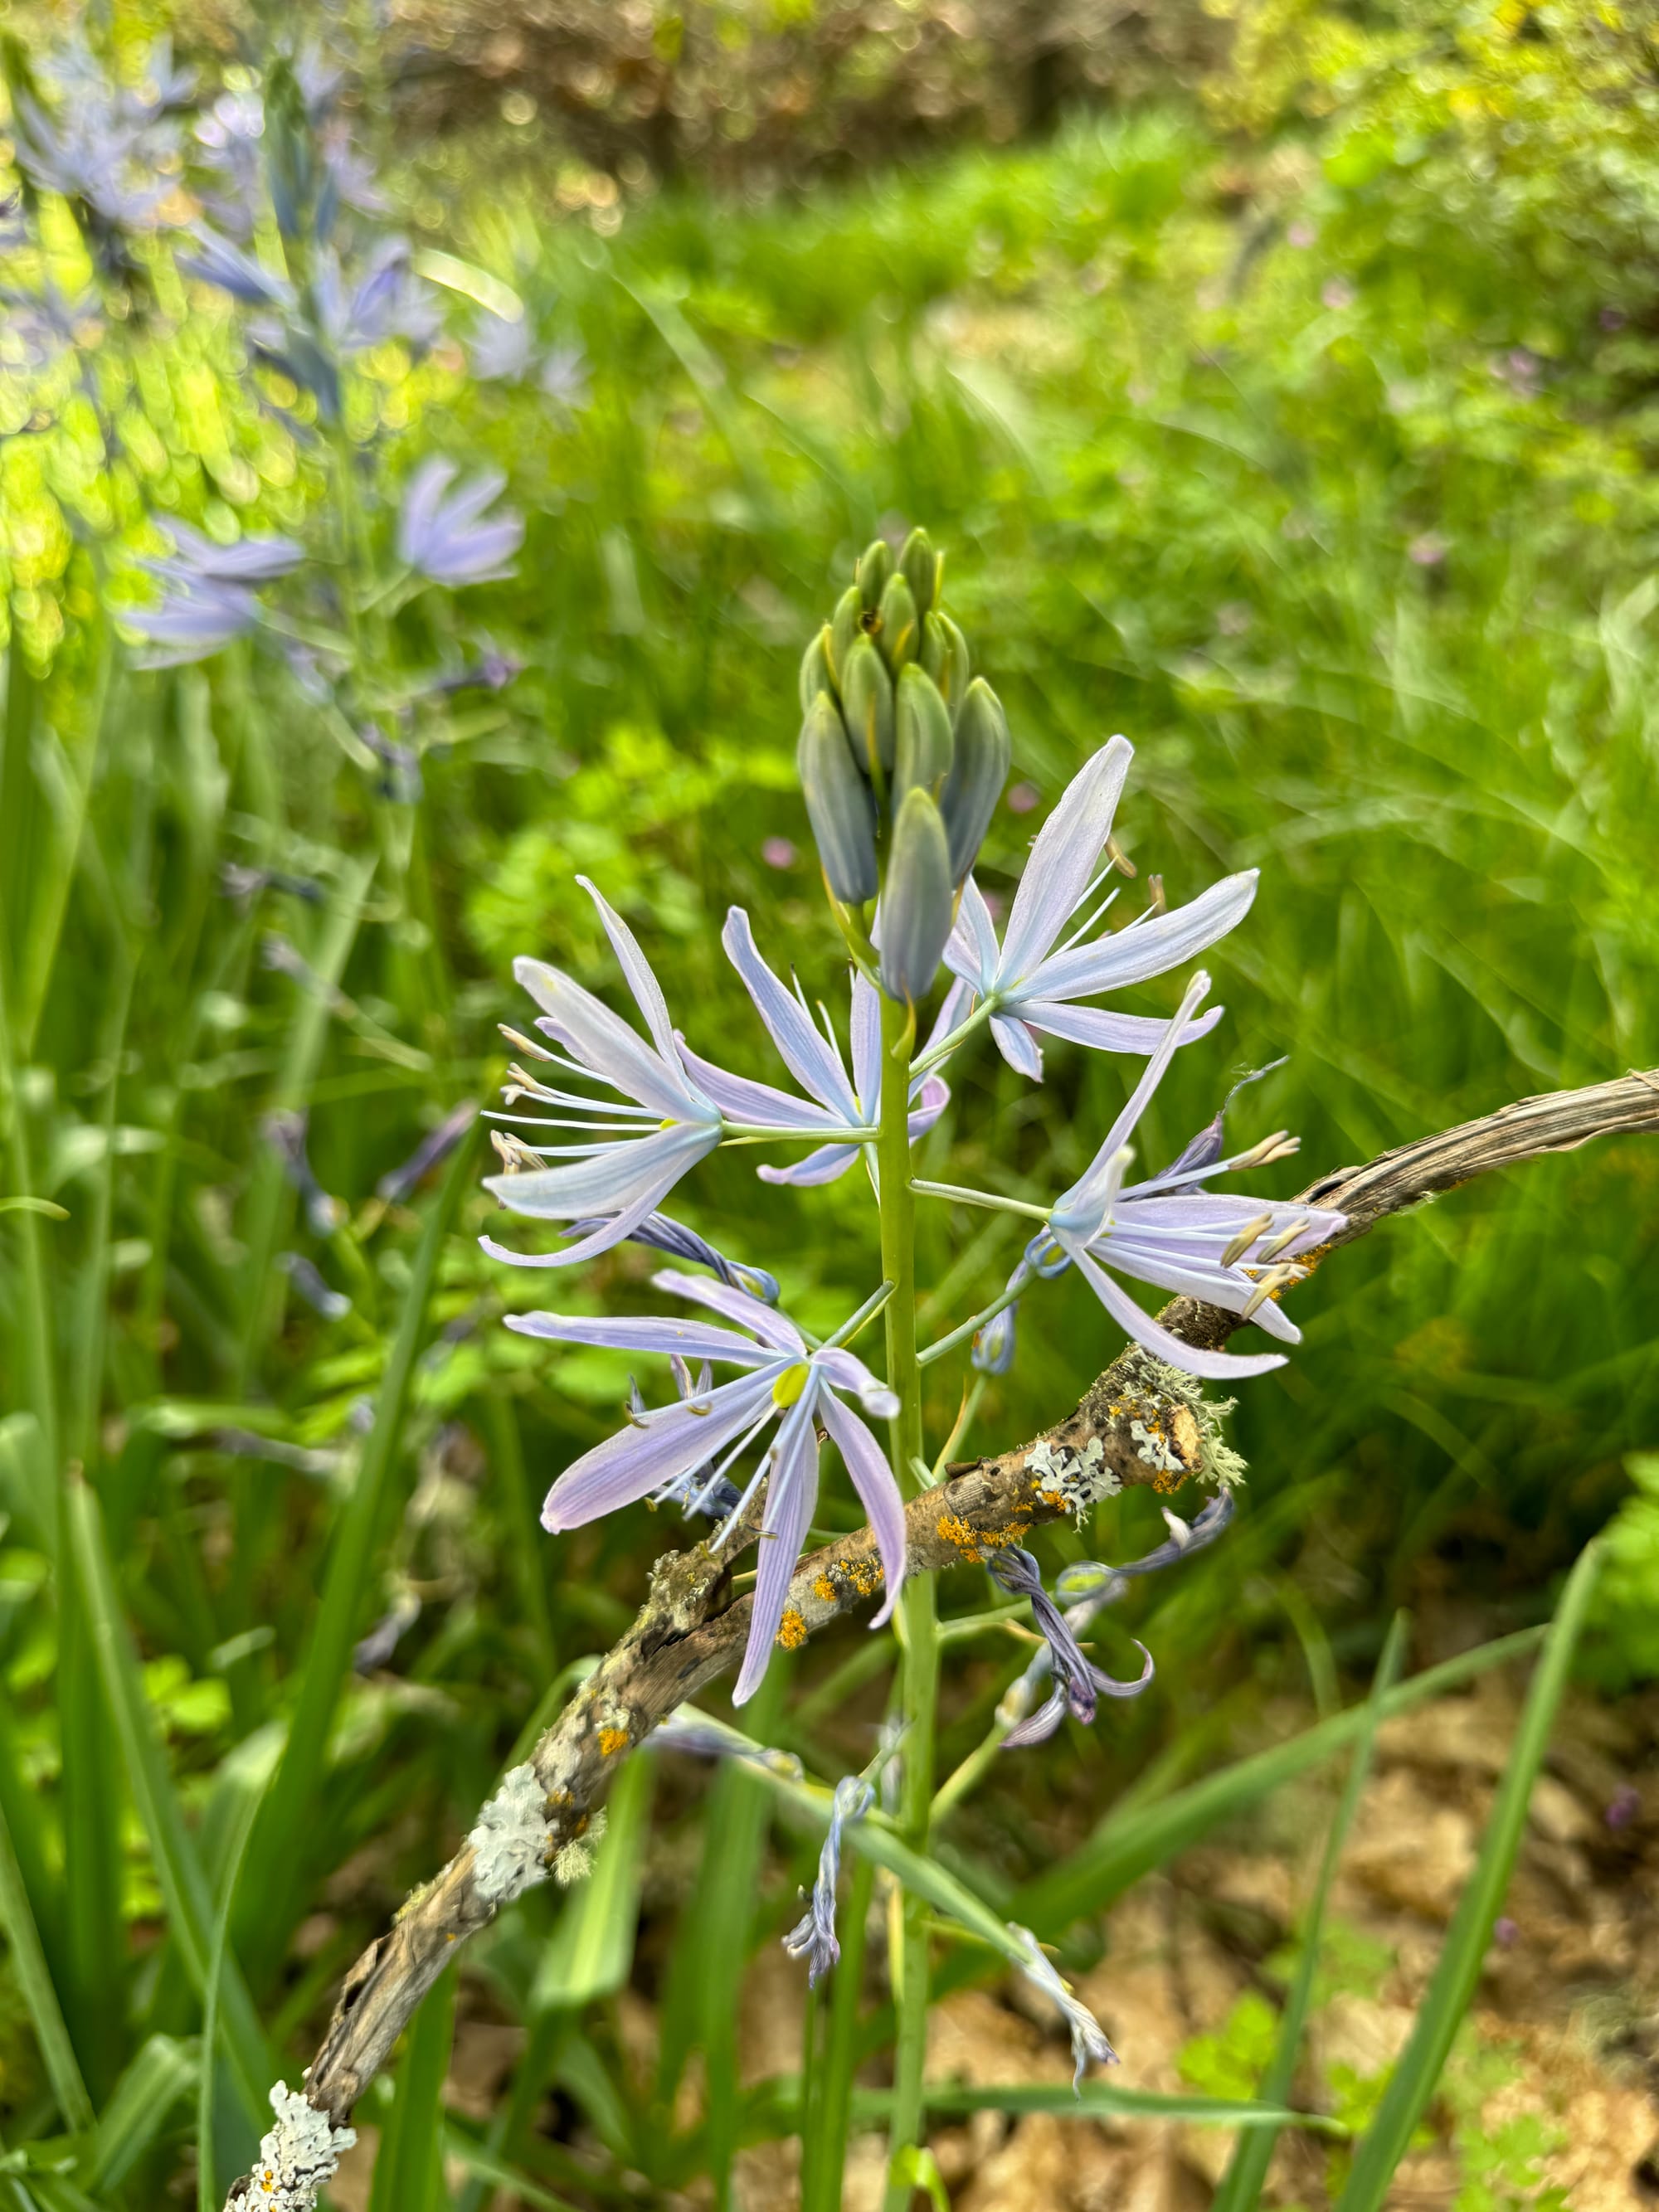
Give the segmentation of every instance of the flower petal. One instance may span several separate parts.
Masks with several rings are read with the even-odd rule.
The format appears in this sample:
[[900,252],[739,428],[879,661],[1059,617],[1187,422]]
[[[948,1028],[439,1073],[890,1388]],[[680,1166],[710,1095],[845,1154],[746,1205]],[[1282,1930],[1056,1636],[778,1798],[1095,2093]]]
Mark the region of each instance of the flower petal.
[[695,1054],[681,1037],[677,1039],[680,1059],[689,1077],[707,1097],[729,1120],[799,1128],[806,1134],[843,1125],[840,1115],[765,1083],[732,1074]]
[[908,1139],[913,1144],[933,1127],[943,1112],[951,1095],[949,1086],[938,1074],[929,1074],[913,1092],[913,1104],[908,1118]]
[[1150,1316],[1097,1265],[1080,1243],[1062,1236],[1061,1242],[1109,1314],[1139,1343],[1166,1363],[1188,1373],[1212,1379],[1242,1378],[1269,1371],[1285,1364],[1283,1355],[1271,1354],[1241,1357],[1200,1349],[1183,1343]]
[[620,1091],[671,1120],[700,1117],[701,1103],[690,1090],[677,1060],[667,1064],[641,1042],[635,1032],[599,1000],[551,964],[522,956],[514,962],[514,976],[543,1008],[555,1036],[586,1067]]
[[1224,878],[1184,906],[1146,918],[1043,960],[1009,988],[1010,1004],[1027,994],[1053,1000],[1080,1000],[1149,979],[1185,963],[1230,932],[1248,911],[1255,894],[1259,872],[1251,870]]
[[663,1269],[651,1278],[653,1288],[701,1304],[751,1330],[763,1343],[793,1357],[805,1358],[807,1348],[803,1336],[787,1316],[735,1286],[710,1279],[690,1276],[672,1269]]
[[771,1393],[770,1375],[743,1376],[718,1386],[698,1403],[706,1410],[694,1413],[689,1402],[678,1401],[656,1411],[640,1426],[629,1425],[583,1455],[561,1474],[548,1493],[541,1515],[542,1526],[555,1533],[584,1524],[631,1503],[695,1468],[737,1437],[759,1416]]
[[646,1021],[659,1054],[671,1068],[678,1065],[678,1054],[673,1027],[661,988],[635,936],[589,878],[579,873],[574,880],[591,897],[635,1002]]
[[722,944],[787,1066],[811,1096],[849,1121],[860,1119],[852,1090],[838,1053],[833,1049],[757,951],[748,916],[741,908],[730,908],[722,934]]
[[1022,1020],[993,1014],[990,1023],[992,1036],[1004,1059],[1018,1073],[1038,1083],[1042,1080],[1042,1055],[1033,1032]]
[[857,1395],[867,1412],[880,1419],[891,1419],[898,1413],[898,1400],[890,1389],[871,1371],[865,1363],[846,1348],[838,1346],[812,1353],[812,1365],[830,1376],[836,1389]]
[[1000,951],[989,908],[971,873],[965,880],[959,897],[957,921],[943,957],[952,974],[983,996],[991,988],[1000,960]]
[[623,1138],[590,1157],[556,1166],[486,1177],[483,1185],[511,1211],[532,1218],[576,1219],[594,1214],[613,1215],[631,1206],[647,1189],[659,1197],[718,1144],[718,1128],[681,1122],[643,1138]]
[[809,1389],[787,1415],[775,1444],[769,1474],[750,1626],[744,1661],[732,1695],[733,1705],[743,1705],[758,1686],[769,1662],[817,1492],[818,1452],[815,1419],[817,1394]]
[[1024,981],[1036,968],[1084,896],[1111,829],[1114,814],[1134,751],[1127,738],[1118,735],[1089,758],[1067,787],[1034,843],[1011,910],[997,975],[998,988]]
[[[1163,1245],[1150,1246],[1114,1231],[1096,1242],[1095,1253],[1106,1264],[1153,1287],[1212,1304],[1233,1313],[1242,1313],[1255,1291],[1255,1283],[1235,1270],[1220,1268],[1212,1254],[1208,1262],[1190,1260]],[[1302,1332],[1271,1297],[1259,1305],[1251,1317],[1264,1331],[1283,1341],[1299,1344]]]
[[670,1356],[676,1353],[688,1360],[705,1358],[749,1368],[776,1363],[776,1351],[733,1332],[703,1323],[660,1316],[570,1316],[539,1310],[505,1316],[505,1325],[514,1333],[551,1341]]
[[[1051,999],[1020,998],[1018,1009],[1020,1020],[1031,1028],[1090,1048],[1129,1054],[1150,1055],[1159,1044],[1169,1024],[1164,1018],[1136,1017],[1097,1008],[1064,1004]],[[1185,1026],[1177,1042],[1183,1046],[1206,1036],[1226,1011],[1217,1005]]]
[[828,1433],[836,1445],[876,1536],[886,1583],[886,1598],[870,1625],[880,1627],[892,1613],[904,1577],[906,1559],[906,1526],[902,1497],[888,1459],[863,1421],[829,1391],[820,1400],[820,1413]]
[[[1191,981],[1179,1010],[1149,1059],[1130,1097],[1115,1121],[1082,1178],[1054,1202],[1052,1218],[1080,1221],[1098,1207],[1109,1180],[1121,1173],[1115,1164],[1119,1152],[1126,1146],[1177,1049],[1181,1034],[1209,990],[1209,977],[1201,970]],[[1089,1231],[1098,1224],[1098,1213]]]
[[763,1164],[756,1171],[758,1178],[771,1184],[805,1187],[821,1186],[838,1179],[867,1147],[859,1145],[821,1146],[792,1166],[781,1168]]
[[860,970],[854,969],[851,988],[851,1045],[854,1083],[860,1118],[872,1124],[878,1121],[881,1089],[881,1026],[880,994]]

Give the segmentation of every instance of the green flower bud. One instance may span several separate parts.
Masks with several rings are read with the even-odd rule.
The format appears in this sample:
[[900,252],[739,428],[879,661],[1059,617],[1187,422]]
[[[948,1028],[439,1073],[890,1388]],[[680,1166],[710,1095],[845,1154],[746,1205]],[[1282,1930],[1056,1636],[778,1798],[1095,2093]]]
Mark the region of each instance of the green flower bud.
[[915,787],[906,794],[896,817],[881,913],[881,981],[884,990],[895,1000],[914,1002],[922,997],[933,981],[953,923],[954,901],[947,839],[939,808],[927,791]]
[[938,799],[943,783],[951,769],[953,752],[950,712],[934,684],[919,665],[913,663],[902,670],[896,689],[895,726],[896,730],[893,802],[896,808],[909,788],[921,787]]
[[861,623],[864,608],[855,584],[848,586],[836,605],[830,628],[827,648],[832,684],[838,691],[843,690],[847,659],[854,644],[862,633]]
[[884,659],[896,680],[903,667],[915,659],[919,644],[919,623],[914,598],[905,577],[896,573],[890,580],[882,595],[876,635]]
[[820,691],[829,692],[833,697],[835,689],[829,656],[830,628],[825,624],[806,646],[800,665],[799,683],[800,704],[803,713],[808,710]]
[[890,773],[894,759],[894,704],[892,684],[877,647],[867,636],[854,639],[842,670],[841,690],[843,711],[856,757],[874,781],[877,770]]
[[967,643],[958,626],[948,617],[936,611],[927,615],[920,654],[921,665],[935,683],[953,714],[959,712],[969,683],[970,664]]
[[942,587],[943,555],[936,552],[925,529],[918,528],[910,533],[899,556],[899,568],[908,582],[919,615],[925,618],[938,604]]
[[998,697],[981,677],[969,684],[955,727],[953,762],[940,799],[940,808],[948,836],[950,870],[952,883],[959,885],[970,870],[997,805],[1010,766],[1011,744],[1006,719]]
[[856,765],[841,717],[828,693],[819,692],[807,709],[798,745],[798,769],[825,878],[835,898],[855,906],[876,896],[878,886],[874,804],[869,790]]
[[873,612],[879,605],[883,592],[894,570],[894,560],[890,547],[881,538],[872,542],[857,562],[855,572],[856,584],[865,609]]

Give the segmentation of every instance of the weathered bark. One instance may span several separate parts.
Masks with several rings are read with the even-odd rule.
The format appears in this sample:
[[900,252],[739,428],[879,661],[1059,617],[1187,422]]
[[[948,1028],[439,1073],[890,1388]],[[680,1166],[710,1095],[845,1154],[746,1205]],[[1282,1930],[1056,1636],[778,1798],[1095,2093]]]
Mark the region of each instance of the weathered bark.
[[[751,1521],[718,1554],[705,1544],[661,1559],[642,1611],[538,1743],[532,1760],[547,1796],[552,1847],[579,1836],[603,1800],[621,1762],[672,1711],[738,1661],[748,1632],[751,1599],[731,1595],[732,1564],[757,1534]],[[1148,1483],[1167,1491],[1202,1471],[1206,1439],[1188,1400],[1139,1349],[1130,1346],[1090,1387],[1077,1407],[1042,1437],[960,1468],[908,1505],[907,1572],[922,1574],[973,1561],[1066,1510],[1048,1472],[1053,1462],[1101,1446],[1092,1469],[1105,1488]],[[1475,1176],[1617,1133],[1659,1130],[1659,1070],[1517,1102],[1490,1115],[1318,1178],[1300,1196],[1346,1214],[1348,1227],[1311,1259]],[[471,1882],[471,1849],[465,1845],[430,1884],[416,1892],[348,1974],[326,2035],[305,2081],[310,2100],[343,2125],[423,1996],[462,1942],[494,1917]],[[868,1527],[803,1559],[793,1581],[782,1637],[791,1646],[875,1595],[882,1571]],[[1164,1327],[1191,1345],[1216,1349],[1242,1324],[1231,1314],[1180,1297],[1160,1313]]]

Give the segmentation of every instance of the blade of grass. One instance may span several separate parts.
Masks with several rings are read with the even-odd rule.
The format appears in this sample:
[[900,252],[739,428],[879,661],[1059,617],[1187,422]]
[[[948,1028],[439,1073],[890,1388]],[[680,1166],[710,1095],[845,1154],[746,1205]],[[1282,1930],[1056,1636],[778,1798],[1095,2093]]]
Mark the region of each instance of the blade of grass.
[[[1255,2102],[1123,2088],[1097,2080],[1084,2081],[1074,2094],[1070,2082],[1019,2084],[997,2087],[935,2083],[925,2090],[927,2109],[946,2116],[990,2109],[1013,2114],[1047,2112],[1085,2118],[1141,2118],[1232,2128],[1278,2129],[1290,2126],[1340,2137],[1349,2131],[1331,2118]],[[891,2092],[854,2090],[854,2110],[857,2118],[884,2118]]]
[[159,2034],[149,2038],[126,2070],[97,2122],[93,2141],[90,2168],[85,2178],[88,2191],[100,2192],[118,2187],[149,2148],[178,2104],[197,2081],[198,2062],[194,2051],[176,2039]]
[[1593,1541],[1580,1556],[1567,1580],[1539,1660],[1475,1867],[1463,1889],[1430,1986],[1370,2126],[1358,2144],[1337,2212],[1379,2212],[1388,2196],[1393,2176],[1434,2093],[1456,2033],[1474,1995],[1518,1852],[1534,1785],[1541,1767],[1601,1564],[1601,1547]]
[[[1285,2002],[1275,2050],[1257,2094],[1266,2105],[1283,2104],[1291,2093],[1302,2035],[1316,1980],[1324,1917],[1337,1866],[1370,1775],[1384,1701],[1397,1679],[1407,1648],[1407,1621],[1401,1613],[1391,1625],[1365,1709],[1369,1723],[1356,1741],[1341,1796],[1331,1824],[1303,1929],[1301,1954]],[[1241,2136],[1212,2207],[1212,2212],[1248,2212],[1258,2203],[1279,2131],[1265,2127]]]
[[[1362,1705],[1126,1816],[1109,1814],[1086,1843],[1054,1869],[1024,1886],[1012,1902],[1012,1915],[1041,1933],[1057,1934],[1079,1917],[1103,1908],[1142,1875],[1191,1844],[1237,1810],[1352,1745],[1371,1724],[1368,1707]],[[1527,1629],[1451,1659],[1389,1692],[1382,1717],[1391,1718],[1534,1649],[1547,1632]]]
[[470,1179],[476,1127],[457,1146],[426,1219],[356,1481],[340,1515],[331,1547],[317,1616],[301,1668],[284,1753],[258,1820],[249,1852],[245,1893],[257,1902],[257,1918],[238,1917],[236,1948],[259,1983],[281,1957],[309,1871],[304,1841],[325,1770],[330,1734],[348,1678],[372,1583],[374,1553],[418,1356],[425,1341],[429,1300],[446,1238]]
[[264,1783],[250,1793],[240,1812],[229,1851],[214,1929],[204,1993],[197,2104],[198,2212],[218,2212],[220,2199],[214,2171],[216,2125],[216,2081],[221,1998],[230,1925],[248,1842],[270,1775],[267,1773]]
[[442,1974],[421,2002],[409,2029],[402,2058],[397,2070],[392,2112],[382,2132],[375,2160],[369,2212],[436,2212],[449,2203],[443,2181],[441,2094],[453,2046],[457,1974],[453,1967]]
[[[106,1698],[167,1907],[169,1927],[194,1987],[205,1998],[212,1948],[213,1912],[210,1893],[172,1782],[119,1603],[103,1534],[98,1500],[78,1477],[67,1485],[69,1546],[82,1595]],[[222,1964],[227,2032],[234,2072],[250,2118],[262,2125],[273,2068],[242,1974],[231,1959]]]
[[0,1809],[0,1923],[4,1925],[13,1972],[21,1988],[53,2094],[66,2127],[75,2134],[92,2126],[94,2111],[78,2064],[52,1980],[8,1821]]

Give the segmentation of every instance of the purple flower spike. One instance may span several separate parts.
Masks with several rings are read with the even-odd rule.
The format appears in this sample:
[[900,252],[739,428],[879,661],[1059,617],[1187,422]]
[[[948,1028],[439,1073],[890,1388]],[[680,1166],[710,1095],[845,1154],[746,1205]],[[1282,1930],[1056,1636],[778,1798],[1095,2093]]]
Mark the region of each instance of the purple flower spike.
[[447,489],[458,473],[453,463],[435,456],[421,465],[405,491],[398,529],[398,556],[406,564],[434,581],[453,586],[497,579],[513,574],[512,562],[522,543],[525,527],[522,517],[509,510],[485,520],[484,514],[501,493],[506,480],[501,471],[484,471],[451,494]]
[[799,1922],[781,1940],[790,1956],[808,1961],[809,1986],[814,1987],[838,1962],[841,1954],[836,1930],[836,1894],[845,1826],[863,1817],[874,1802],[874,1786],[861,1775],[844,1777],[835,1788],[828,1831],[821,1850],[809,1908]]
[[[1060,933],[1104,879],[1097,872],[1133,752],[1127,739],[1115,735],[1073,778],[1033,846],[1000,945],[991,911],[970,876],[963,888],[956,929],[945,951],[946,965],[991,1007],[992,1034],[1008,1063],[1035,1081],[1042,1079],[1038,1031],[1103,1050],[1149,1054],[1162,1038],[1165,1024],[1074,1003],[1142,981],[1183,964],[1229,932],[1247,913],[1257,887],[1255,870],[1226,878],[1186,907],[1168,912],[1150,908],[1123,929],[1081,944],[1103,908],[1089,916],[1056,951]],[[1212,1028],[1220,1008],[1181,1030],[1176,1042],[1190,1042]]]
[[1110,1268],[1165,1291],[1196,1297],[1249,1319],[1285,1343],[1299,1342],[1301,1334],[1273,1297],[1305,1274],[1296,1258],[1328,1242],[1346,1226],[1346,1217],[1329,1209],[1206,1193],[1200,1186],[1224,1170],[1262,1165],[1297,1149],[1281,1132],[1233,1158],[1172,1169],[1137,1184],[1125,1184],[1130,1139],[1210,983],[1201,971],[1194,980],[1137,1085],[1081,1179],[1057,1200],[1050,1213],[1047,1242],[1079,1268],[1109,1314],[1134,1340],[1168,1364],[1194,1375],[1216,1378],[1254,1376],[1284,1364],[1281,1354],[1238,1355],[1199,1350],[1181,1341],[1151,1317],[1106,1270]]
[[738,1325],[732,1328],[659,1317],[589,1318],[538,1312],[507,1317],[507,1326],[520,1334],[553,1341],[708,1361],[743,1370],[738,1378],[630,1418],[623,1430],[583,1455],[556,1480],[543,1507],[543,1525],[555,1533],[581,1525],[647,1497],[684,1499],[684,1477],[710,1466],[705,1492],[776,1422],[776,1439],[761,1457],[727,1518],[728,1527],[745,1510],[763,1477],[769,1477],[750,1634],[732,1701],[743,1704],[759,1685],[770,1656],[818,1489],[818,1425],[837,1447],[877,1535],[886,1583],[886,1600],[871,1626],[889,1619],[905,1572],[905,1524],[899,1490],[885,1455],[864,1422],[839,1394],[851,1395],[875,1419],[892,1419],[897,1400],[850,1351],[832,1346],[812,1350],[787,1316],[731,1285],[665,1271],[653,1279],[658,1290],[696,1302]]
[[1051,1736],[1066,1711],[1085,1725],[1093,1724],[1099,1695],[1122,1699],[1138,1695],[1152,1681],[1155,1668],[1150,1651],[1137,1643],[1146,1662],[1141,1675],[1130,1683],[1116,1680],[1092,1665],[1082,1651],[1071,1626],[1047,1592],[1036,1559],[1027,1551],[1008,1547],[994,1553],[988,1565],[1000,1588],[1030,1602],[1033,1616],[1048,1644],[1056,1689],[1039,1711],[1011,1729],[1003,1739],[1003,1748],[1021,1748]]

